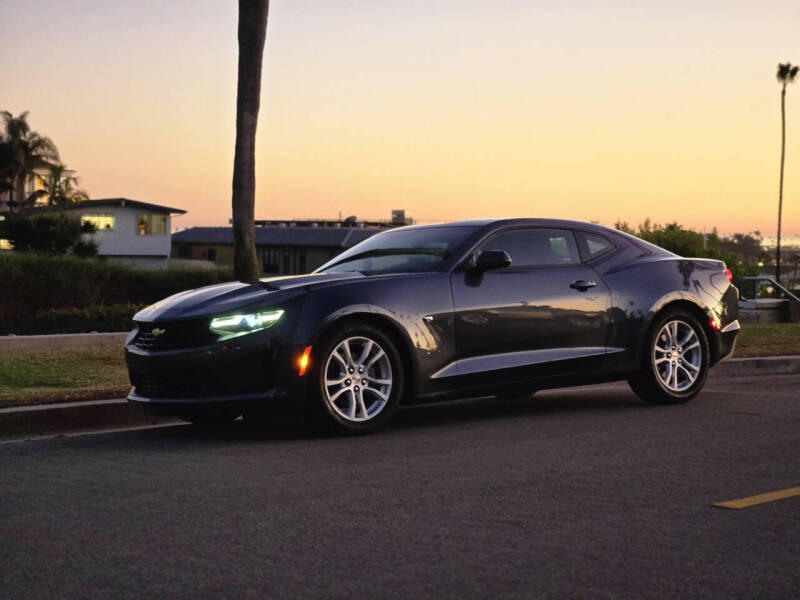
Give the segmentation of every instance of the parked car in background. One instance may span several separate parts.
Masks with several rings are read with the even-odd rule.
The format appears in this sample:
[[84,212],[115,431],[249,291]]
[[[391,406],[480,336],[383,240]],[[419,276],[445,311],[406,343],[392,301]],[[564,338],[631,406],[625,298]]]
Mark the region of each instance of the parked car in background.
[[635,393],[649,403],[686,403],[701,390],[711,367],[732,353],[737,333],[738,292],[724,263],[715,260],[682,258],[628,234],[593,224],[551,219],[473,220],[391,229],[357,244],[308,275],[219,284],[176,294],[139,312],[125,348],[133,388],[128,399],[156,411],[177,414],[191,421],[230,419],[284,405],[305,410],[316,422],[344,432],[371,431],[387,422],[400,405],[466,396],[530,394],[540,389],[626,379]]

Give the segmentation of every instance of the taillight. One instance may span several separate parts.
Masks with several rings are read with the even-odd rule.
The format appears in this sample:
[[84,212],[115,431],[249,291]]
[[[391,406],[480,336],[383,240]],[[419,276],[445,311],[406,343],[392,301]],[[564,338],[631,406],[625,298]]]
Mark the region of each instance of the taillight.
[[729,268],[725,268],[724,272],[730,284],[733,280],[732,272]]

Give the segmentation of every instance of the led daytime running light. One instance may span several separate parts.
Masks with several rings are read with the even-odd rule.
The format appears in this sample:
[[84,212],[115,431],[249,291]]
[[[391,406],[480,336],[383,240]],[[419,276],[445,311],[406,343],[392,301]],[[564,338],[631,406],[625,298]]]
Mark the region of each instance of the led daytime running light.
[[224,338],[250,333],[268,328],[277,322],[285,312],[281,309],[258,313],[244,314],[240,314],[214,318],[210,324],[210,329]]

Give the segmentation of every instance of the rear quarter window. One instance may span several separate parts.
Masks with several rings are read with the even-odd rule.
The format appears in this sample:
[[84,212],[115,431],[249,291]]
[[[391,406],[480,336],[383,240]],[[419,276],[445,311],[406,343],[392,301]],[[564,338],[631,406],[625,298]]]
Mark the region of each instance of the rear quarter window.
[[585,255],[585,260],[590,260],[608,252],[614,248],[614,244],[608,239],[602,235],[586,232],[580,232],[579,236],[582,242],[582,251]]

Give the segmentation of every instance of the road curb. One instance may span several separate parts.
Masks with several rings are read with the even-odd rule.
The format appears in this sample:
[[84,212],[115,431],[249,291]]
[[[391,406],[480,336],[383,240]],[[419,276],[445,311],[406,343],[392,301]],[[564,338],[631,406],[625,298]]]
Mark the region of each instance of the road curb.
[[144,412],[140,406],[134,405],[123,399],[106,400],[30,406],[0,409],[0,438],[7,438],[65,433],[78,430],[111,428],[152,425],[174,421],[177,419],[151,415]]
[[38,335],[16,335],[0,336],[0,352],[13,352],[25,350],[61,349],[105,344],[122,346],[129,332],[112,332],[96,333],[60,334]]
[[[0,438],[8,438],[65,433],[78,430],[118,428],[175,422],[179,420],[168,417],[161,417],[148,414],[139,406],[130,403],[123,399],[106,400],[30,406],[0,409]],[[780,356],[776,357],[735,358],[724,361],[712,369],[711,377],[742,377],[764,375],[800,374],[800,356]]]
[[724,361],[713,368],[710,372],[715,375],[722,375],[728,377],[741,377],[759,375],[769,375],[800,374],[800,356],[790,356],[759,357],[745,358],[734,358]]

